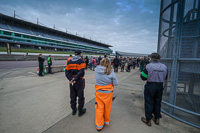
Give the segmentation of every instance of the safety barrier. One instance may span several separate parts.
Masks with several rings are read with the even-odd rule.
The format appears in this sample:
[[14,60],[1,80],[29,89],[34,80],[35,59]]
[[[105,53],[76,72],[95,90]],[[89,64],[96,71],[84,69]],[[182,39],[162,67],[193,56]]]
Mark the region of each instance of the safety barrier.
[[[60,65],[62,66],[53,66],[51,67],[52,69],[53,74],[54,73],[59,72],[63,72],[65,67],[67,66],[63,65]],[[44,71],[46,67],[46,71],[48,75],[48,68],[49,70],[48,66],[45,66],[44,69]],[[39,68],[37,66],[37,74],[39,74]]]

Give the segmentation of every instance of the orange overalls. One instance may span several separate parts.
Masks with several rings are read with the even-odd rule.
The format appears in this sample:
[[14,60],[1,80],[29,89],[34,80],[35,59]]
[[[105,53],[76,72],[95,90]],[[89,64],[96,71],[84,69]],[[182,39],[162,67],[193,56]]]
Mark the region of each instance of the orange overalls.
[[112,104],[113,92],[113,88],[114,88],[113,84],[109,84],[111,85],[101,86],[95,85],[95,92],[96,100],[95,104],[96,114],[96,118],[95,122],[96,124],[96,128],[99,129],[99,130],[103,128],[104,124],[109,125],[110,120],[109,116],[110,117],[111,108]]

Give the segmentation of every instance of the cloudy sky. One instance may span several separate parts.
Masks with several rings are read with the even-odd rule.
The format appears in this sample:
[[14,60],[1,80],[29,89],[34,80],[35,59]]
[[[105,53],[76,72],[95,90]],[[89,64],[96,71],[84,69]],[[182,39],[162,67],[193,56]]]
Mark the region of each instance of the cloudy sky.
[[52,28],[55,23],[56,28],[63,31],[67,31],[72,34],[76,34],[76,33],[80,36],[84,36],[87,38],[91,38],[94,40],[100,41],[113,46],[111,49],[115,51],[119,51],[135,53],[147,53],[156,52],[157,46],[158,36],[159,18],[160,4],[160,0],[0,0],[0,12],[7,15],[13,16],[14,9],[18,17],[31,22],[36,23],[38,18],[41,24]]

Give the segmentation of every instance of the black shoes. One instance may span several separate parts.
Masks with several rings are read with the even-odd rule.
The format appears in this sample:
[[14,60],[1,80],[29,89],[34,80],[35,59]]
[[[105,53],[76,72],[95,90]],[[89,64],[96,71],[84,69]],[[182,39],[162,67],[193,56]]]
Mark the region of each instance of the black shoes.
[[100,132],[100,131],[104,128],[100,129],[98,129],[96,130]]
[[104,126],[100,129],[97,129],[98,132],[102,130],[103,129],[105,125],[102,125]]
[[[79,115],[78,113],[79,117],[86,113],[86,108],[81,109],[83,110],[79,110]],[[76,115],[77,109],[78,108],[72,110],[72,115]]]
[[83,110],[79,110],[79,115],[78,113],[79,117],[86,113],[86,108],[81,109]]
[[78,108],[72,110],[72,115],[76,115],[77,109]]

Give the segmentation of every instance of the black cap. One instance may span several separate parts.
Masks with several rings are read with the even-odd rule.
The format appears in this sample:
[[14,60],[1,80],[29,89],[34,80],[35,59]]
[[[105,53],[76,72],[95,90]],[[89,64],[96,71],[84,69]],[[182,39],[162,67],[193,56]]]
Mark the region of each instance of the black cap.
[[77,55],[81,54],[81,50],[75,50],[75,54]]
[[158,60],[162,57],[157,53],[152,53],[150,56],[150,58]]

